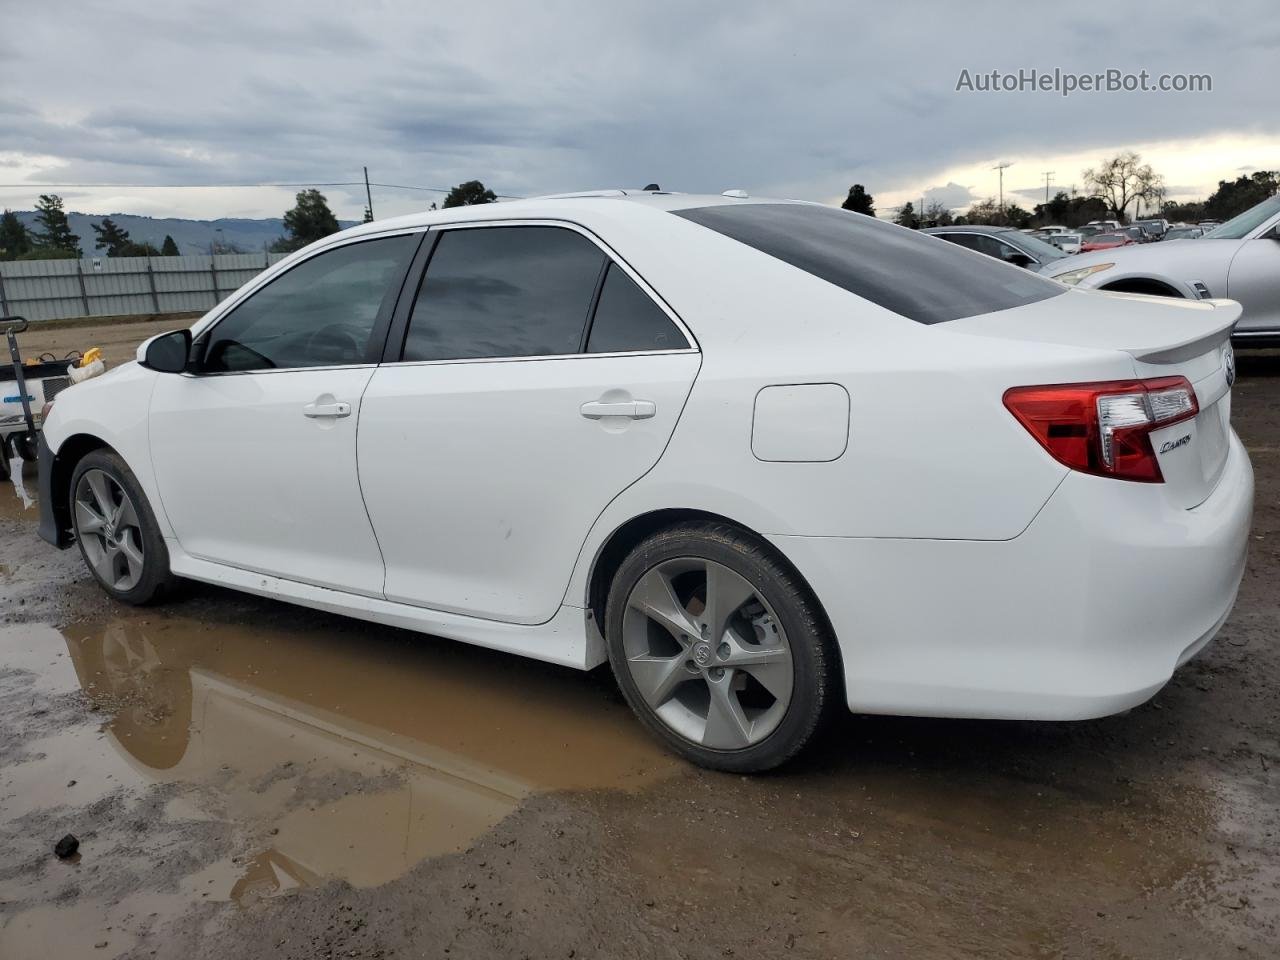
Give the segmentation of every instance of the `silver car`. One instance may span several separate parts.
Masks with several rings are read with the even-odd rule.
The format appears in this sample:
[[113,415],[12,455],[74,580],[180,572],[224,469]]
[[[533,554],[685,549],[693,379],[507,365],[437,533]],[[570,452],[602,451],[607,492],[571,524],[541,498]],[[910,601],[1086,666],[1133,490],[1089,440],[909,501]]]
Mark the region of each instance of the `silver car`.
[[1162,243],[1128,246],[1086,253],[1056,261],[1044,273],[1064,283],[1092,289],[1198,299],[1229,298],[1240,302],[1245,310],[1232,335],[1236,342],[1263,345],[1280,344],[1280,194],[1259,204],[1205,234],[1194,243]]

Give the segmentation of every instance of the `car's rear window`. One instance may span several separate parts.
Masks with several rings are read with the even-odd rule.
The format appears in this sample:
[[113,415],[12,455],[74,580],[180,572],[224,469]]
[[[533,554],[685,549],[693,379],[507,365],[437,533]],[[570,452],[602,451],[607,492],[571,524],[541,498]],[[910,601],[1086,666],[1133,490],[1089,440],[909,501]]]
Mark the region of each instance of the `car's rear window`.
[[1028,270],[1001,263],[933,237],[885,223],[868,216],[814,204],[788,203],[721,204],[675,211],[677,215],[743,243],[912,320],[932,324],[1021,306],[1064,293],[1065,288]]

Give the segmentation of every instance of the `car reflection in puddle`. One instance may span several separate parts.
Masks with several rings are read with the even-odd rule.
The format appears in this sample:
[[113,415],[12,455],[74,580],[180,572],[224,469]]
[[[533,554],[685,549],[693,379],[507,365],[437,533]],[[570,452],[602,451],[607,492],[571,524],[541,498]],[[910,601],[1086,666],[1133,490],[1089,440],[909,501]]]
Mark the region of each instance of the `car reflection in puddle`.
[[[211,625],[153,615],[66,629],[65,641],[79,686],[106,718],[101,737],[60,736],[42,752],[63,757],[47,779],[53,791],[77,770],[84,791],[170,784],[186,815],[223,821],[242,839],[240,856],[204,871],[216,899],[249,900],[336,878],[360,887],[386,883],[423,859],[460,850],[512,811],[523,797],[536,790],[637,786],[680,769],[645,738],[620,702],[581,674],[418,636],[346,626],[253,626]],[[29,658],[49,663],[63,638],[47,627],[4,627],[4,639],[21,637]],[[46,803],[49,791],[30,781],[18,794]]]

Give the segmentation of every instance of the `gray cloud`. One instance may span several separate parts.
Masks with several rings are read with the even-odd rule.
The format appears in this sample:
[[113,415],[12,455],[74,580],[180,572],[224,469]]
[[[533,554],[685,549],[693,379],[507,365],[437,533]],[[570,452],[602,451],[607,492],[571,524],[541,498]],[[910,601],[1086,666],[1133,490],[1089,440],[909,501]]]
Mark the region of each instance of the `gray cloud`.
[[[448,7],[388,0],[369,4],[192,2],[159,6],[140,0],[78,3],[73,16],[54,4],[7,4],[0,76],[0,151],[56,156],[64,164],[40,179],[146,184],[356,179],[365,163],[376,180],[435,186],[478,177],[501,193],[519,194],[657,181],[672,189],[719,191],[731,186],[816,199],[842,196],[853,181],[875,193],[921,189],[942,170],[1019,151],[1098,152],[1165,137],[1247,132],[1280,135],[1270,79],[1280,38],[1270,0],[1241,0],[1228,16],[1172,10],[1166,2],[1134,2],[1120,22],[1066,5],[1038,7],[1036,17],[1010,17],[1004,3],[912,3],[859,8],[834,0],[794,7],[756,0],[692,5],[671,0],[499,2]],[[957,94],[958,73],[1031,68],[1088,72],[1112,67],[1213,74],[1212,94]],[[950,206],[962,206],[992,191],[950,183],[923,191]],[[333,190],[347,216],[358,215],[360,191]],[[429,196],[391,194],[383,202],[403,208],[425,205]],[[1280,167],[1280,157],[1258,157],[1258,167]],[[920,54],[922,37],[946,38]],[[1031,187],[1011,189],[1005,193],[1034,198]]]

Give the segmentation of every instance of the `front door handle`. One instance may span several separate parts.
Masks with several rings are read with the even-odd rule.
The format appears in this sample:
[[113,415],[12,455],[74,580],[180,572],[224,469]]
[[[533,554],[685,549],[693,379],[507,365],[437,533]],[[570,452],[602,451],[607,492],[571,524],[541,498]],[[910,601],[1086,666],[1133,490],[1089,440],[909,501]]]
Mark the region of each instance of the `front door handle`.
[[351,404],[346,402],[328,402],[322,403],[317,401],[309,403],[303,407],[303,416],[310,418],[343,418],[349,416],[351,412]]
[[635,420],[653,418],[656,413],[656,405],[653,401],[645,400],[628,400],[624,401],[592,401],[581,404],[580,414],[587,419],[597,420],[607,417],[624,417]]

